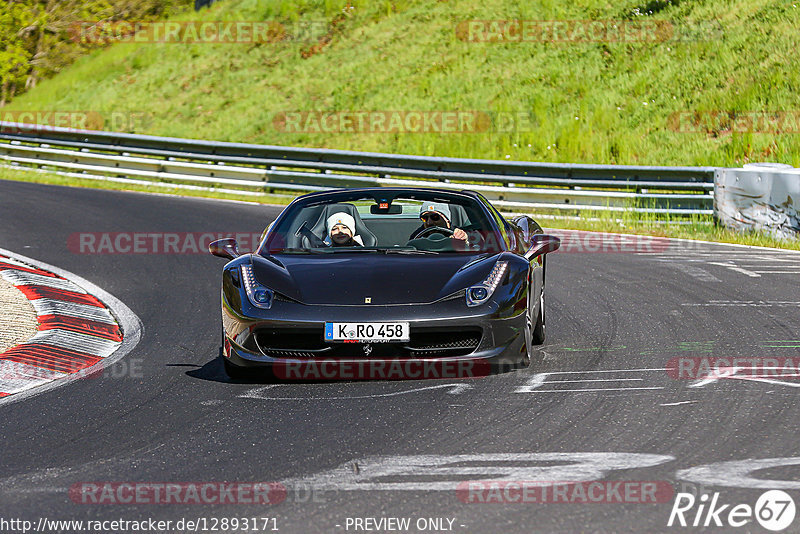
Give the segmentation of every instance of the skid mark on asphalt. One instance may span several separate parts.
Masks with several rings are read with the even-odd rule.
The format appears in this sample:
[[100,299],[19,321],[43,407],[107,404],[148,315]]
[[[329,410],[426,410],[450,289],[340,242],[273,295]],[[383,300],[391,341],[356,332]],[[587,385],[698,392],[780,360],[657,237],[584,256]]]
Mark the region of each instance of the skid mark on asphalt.
[[370,399],[386,397],[391,397],[410,394],[428,390],[449,389],[446,394],[457,395],[475,387],[468,384],[456,383],[458,384],[443,384],[386,393],[380,393],[365,395],[338,395],[334,396],[318,395],[312,395],[301,397],[286,397],[272,394],[282,385],[270,385],[252,389],[238,396],[238,398],[244,398],[260,400],[270,400],[285,401],[289,400],[306,401],[352,400],[359,399]]
[[[717,386],[723,383],[727,386],[736,383],[752,382],[760,384],[775,385],[792,388],[800,388],[800,368],[787,373],[787,367],[775,366],[741,366],[731,367],[721,366],[707,369],[702,378],[693,379],[670,376],[670,373],[676,372],[676,368],[649,368],[577,371],[565,371],[537,373],[526,380],[524,384],[516,387],[513,393],[524,394],[553,394],[597,392],[656,391],[667,389],[668,385],[677,382],[686,384],[685,388],[694,390],[711,385]],[[682,401],[673,403],[662,404],[662,406],[674,406],[698,401]]]
[[711,300],[707,302],[695,303],[682,303],[681,306],[708,307],[800,307],[800,301],[785,301],[769,300],[765,301],[761,300],[756,301],[732,300]]
[[721,280],[712,274],[705,270],[699,267],[690,265],[683,267],[683,272],[696,279],[703,282],[723,282]]
[[[642,385],[647,380],[652,383],[656,380],[646,376],[660,373],[664,379],[667,368],[640,368],[638,369],[625,369],[582,371],[565,371],[538,373],[529,378],[524,385],[515,388],[514,393],[530,394],[549,393],[612,392],[631,391],[664,390],[665,386],[661,385]],[[560,388],[559,385],[570,384],[568,388]],[[574,387],[573,384],[581,384],[587,387]],[[640,376],[629,376],[634,373]],[[593,378],[593,374],[601,375]]]
[[[512,386],[514,393],[523,394],[558,393],[594,393],[645,392],[672,389],[676,382],[681,385],[676,389],[687,388],[697,390],[699,380],[679,379],[670,376],[671,367],[638,367],[626,369],[572,370],[558,370],[535,373],[523,372],[501,375],[518,384]],[[448,395],[458,395],[470,390],[481,389],[481,384],[450,383],[421,387],[407,387],[394,391],[362,395],[354,394],[348,395],[339,390],[332,391],[322,384],[317,392],[309,391],[309,396],[290,396],[296,390],[292,384],[273,384],[250,389],[239,395],[238,398],[272,401],[317,401],[375,399],[408,395],[425,391],[436,390]],[[683,341],[667,346],[656,346],[640,352],[641,355],[663,355],[665,362],[670,355],[680,358],[710,357],[714,354],[724,354],[737,350],[737,346],[714,340]],[[800,340],[757,340],[752,344],[770,354],[785,354],[785,348],[794,354],[800,346]],[[610,351],[626,350],[625,345],[605,348],[596,346],[580,347],[551,346],[547,348],[556,356],[567,353],[591,353],[599,350]],[[764,383],[771,383],[761,377],[727,376],[727,372],[723,369],[714,372],[715,377],[736,379],[741,386],[744,379]],[[800,381],[796,384],[777,381],[772,384],[800,388]],[[694,399],[661,405],[670,406],[699,402]],[[354,391],[359,384],[353,384],[349,389]],[[520,376],[525,380],[520,384],[517,380]],[[795,378],[784,374],[782,378]],[[800,378],[799,370],[796,378]]]
[[674,460],[674,456],[637,453],[591,452],[490,453],[445,455],[373,456],[353,459],[333,468],[302,477],[287,479],[281,482],[288,488],[301,487],[312,487],[318,490],[351,491],[365,490],[390,491],[446,491],[455,492],[464,488],[469,481],[482,480],[495,482],[534,481],[540,487],[601,480],[612,471],[654,467]]
[[710,354],[714,352],[717,342],[714,340],[708,340],[704,341],[690,341],[678,342],[676,346],[668,348],[658,347],[654,347],[650,349],[643,350],[638,353],[641,355],[666,354],[671,353],[680,354],[688,352],[697,353]]
[[800,254],[791,252],[775,251],[730,250],[726,251],[689,251],[681,252],[678,256],[674,253],[656,253],[648,255],[656,262],[678,266],[688,275],[703,281],[714,282],[716,277],[705,269],[701,268],[698,264],[708,265],[710,270],[724,270],[751,278],[760,278],[764,275],[800,275]]
[[785,380],[778,380],[778,378],[800,378],[800,373],[796,372],[785,373],[786,368],[778,366],[762,366],[758,367],[748,366],[722,367],[716,369],[711,376],[696,381],[688,386],[690,388],[702,388],[710,384],[715,384],[720,380],[744,380],[795,388],[800,388],[800,381],[789,382]]

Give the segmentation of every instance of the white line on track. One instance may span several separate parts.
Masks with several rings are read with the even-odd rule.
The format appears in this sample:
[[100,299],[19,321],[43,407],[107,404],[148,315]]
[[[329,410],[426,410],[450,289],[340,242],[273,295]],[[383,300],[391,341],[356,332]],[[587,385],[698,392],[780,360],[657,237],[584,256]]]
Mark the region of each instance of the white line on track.
[[648,390],[661,390],[666,388],[658,386],[660,387],[642,387],[620,388],[591,388],[569,389],[536,389],[525,393],[564,393],[568,392],[572,393],[579,392],[591,392],[614,391]]
[[667,368],[636,368],[634,369],[622,369],[600,370],[593,370],[571,371],[562,371],[543,373],[549,375],[579,374],[602,373],[610,373],[633,372],[646,372],[651,371],[655,372],[662,371],[667,371]]
[[710,265],[713,265],[725,267],[730,270],[736,272],[746,275],[750,277],[760,277],[760,274],[744,269],[733,264],[717,262],[706,262]]
[[793,266],[799,263],[800,259],[794,258],[784,258],[777,256],[763,257],[748,255],[746,261],[746,262],[750,262],[752,260],[756,260],[760,259],[761,261],[752,265],[746,263],[741,265],[745,267],[763,265],[765,261],[774,262],[783,262],[788,263],[787,267]]
[[725,367],[717,369],[716,374],[696,381],[687,387],[692,388],[702,388],[710,384],[715,384],[720,380],[742,380],[758,382],[775,385],[779,385],[794,388],[800,388],[800,382],[796,381],[788,382],[781,380],[777,378],[793,378],[798,376],[798,373],[786,374],[778,374],[778,373],[762,375],[763,374],[737,374],[743,371],[749,371],[765,369],[782,369],[779,367],[769,366],[764,368],[744,367]]
[[786,306],[789,307],[800,306],[800,301],[711,301],[706,303],[682,303],[681,306],[721,307],[770,307],[777,306],[782,307]]
[[618,378],[614,379],[593,379],[571,380],[558,380],[542,382],[546,384],[576,383],[595,382],[610,382],[633,381],[643,381],[643,378]]

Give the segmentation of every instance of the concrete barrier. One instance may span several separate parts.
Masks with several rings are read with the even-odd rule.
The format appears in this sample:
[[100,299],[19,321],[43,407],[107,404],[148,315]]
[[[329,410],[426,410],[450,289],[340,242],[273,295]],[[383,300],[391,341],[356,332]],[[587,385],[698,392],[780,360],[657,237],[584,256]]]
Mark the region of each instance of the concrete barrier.
[[715,218],[726,227],[741,231],[762,231],[783,239],[800,239],[800,170],[784,164],[757,163],[745,165],[742,169],[732,168],[719,169],[715,176],[714,211]]

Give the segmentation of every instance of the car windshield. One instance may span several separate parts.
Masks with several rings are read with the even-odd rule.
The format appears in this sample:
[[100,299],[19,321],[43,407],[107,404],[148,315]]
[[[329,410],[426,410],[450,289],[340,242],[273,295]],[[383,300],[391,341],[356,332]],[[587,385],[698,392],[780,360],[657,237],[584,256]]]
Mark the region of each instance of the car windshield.
[[308,200],[291,207],[270,231],[262,251],[271,254],[332,254],[341,252],[358,253],[388,253],[418,255],[446,253],[476,253],[498,248],[497,233],[479,202],[471,197],[461,196],[437,196],[429,193],[385,194],[371,192],[350,197],[334,196],[329,200]]

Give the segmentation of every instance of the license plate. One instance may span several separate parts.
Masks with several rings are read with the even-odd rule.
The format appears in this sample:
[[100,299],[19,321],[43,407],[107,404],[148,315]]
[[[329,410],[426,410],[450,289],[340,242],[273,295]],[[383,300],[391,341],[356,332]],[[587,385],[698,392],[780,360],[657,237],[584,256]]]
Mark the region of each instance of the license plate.
[[325,325],[325,341],[330,342],[407,342],[410,340],[409,333],[410,330],[408,322],[392,323],[337,323],[327,322]]

